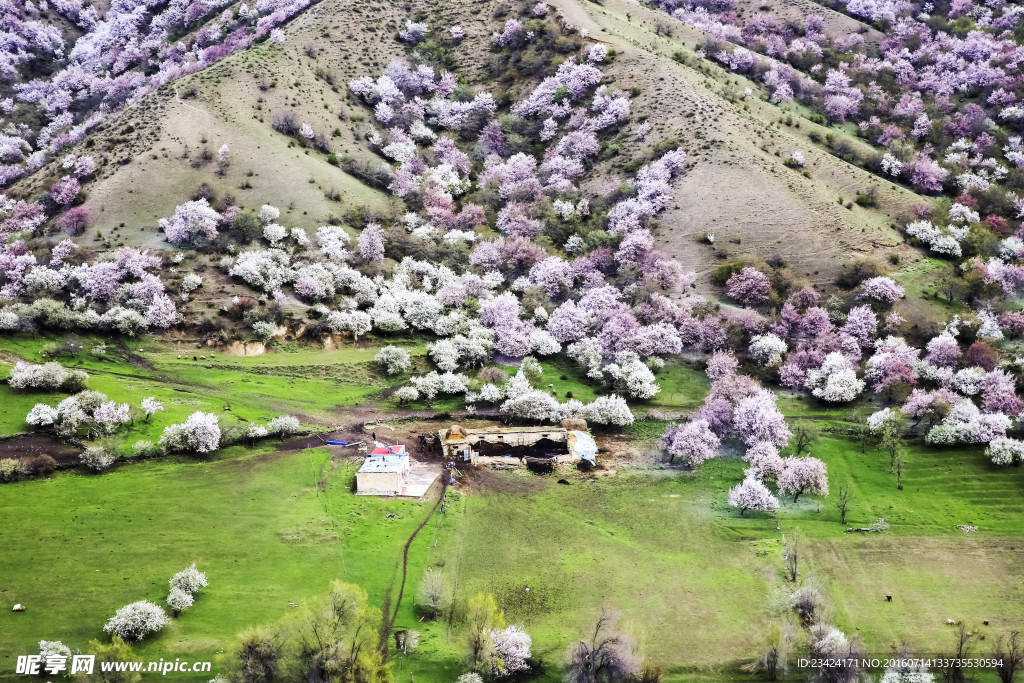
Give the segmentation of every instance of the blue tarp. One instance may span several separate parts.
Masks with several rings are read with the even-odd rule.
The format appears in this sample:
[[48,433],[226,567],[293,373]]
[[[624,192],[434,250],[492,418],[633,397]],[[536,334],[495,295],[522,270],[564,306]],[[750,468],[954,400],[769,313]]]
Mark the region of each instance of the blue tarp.
[[581,458],[586,460],[596,466],[596,458],[597,448],[596,444],[590,435],[584,432],[577,430],[573,430],[569,433],[575,437],[572,448]]

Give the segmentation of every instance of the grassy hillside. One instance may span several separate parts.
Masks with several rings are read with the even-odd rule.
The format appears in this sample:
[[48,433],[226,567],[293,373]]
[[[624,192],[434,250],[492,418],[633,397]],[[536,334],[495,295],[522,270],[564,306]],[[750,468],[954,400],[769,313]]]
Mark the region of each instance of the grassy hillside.
[[[387,197],[326,160],[327,156],[272,129],[275,118],[287,113],[325,135],[341,167],[352,161],[372,171],[381,161],[365,149],[364,114],[349,101],[347,81],[379,70],[405,52],[394,37],[407,16],[423,16],[439,29],[458,23],[468,32],[463,44],[445,55],[465,76],[483,80],[493,16],[502,14],[501,2],[421,4],[405,7],[352,0],[322,0],[289,24],[285,44],[265,43],[160,89],[99,127],[90,144],[107,152],[110,160],[101,179],[90,186],[87,204],[97,219],[86,243],[102,250],[106,243],[159,247],[165,244],[155,225],[204,183],[243,207],[256,208],[265,202],[281,208],[287,224],[311,229],[353,209],[387,211]],[[634,112],[653,126],[649,139],[617,142],[617,153],[604,156],[590,190],[609,191],[628,178],[627,163],[643,156],[652,141],[678,139],[691,156],[692,166],[677,188],[678,202],[661,216],[657,245],[699,274],[707,274],[717,258],[747,253],[785,258],[798,275],[816,283],[828,283],[852,254],[884,256],[902,241],[889,225],[912,204],[927,200],[851,165],[828,152],[819,142],[826,133],[842,137],[855,149],[866,150],[868,145],[839,127],[825,129],[811,121],[794,105],[777,106],[743,92],[755,84],[695,56],[702,34],[676,21],[669,36],[657,28],[665,22],[662,12],[621,0],[597,4],[564,0],[552,3],[568,26],[584,29],[618,53],[607,74],[632,92]],[[214,153],[225,143],[231,148],[231,163],[223,177],[202,155]],[[876,191],[878,208],[846,207],[858,192]],[[782,162],[796,149],[807,155],[806,175],[784,166]],[[21,189],[40,188],[51,175],[44,172],[24,182]],[[858,22],[815,6],[844,27]],[[716,235],[715,249],[698,243],[708,231]],[[672,58],[682,53],[689,55],[683,64]]]

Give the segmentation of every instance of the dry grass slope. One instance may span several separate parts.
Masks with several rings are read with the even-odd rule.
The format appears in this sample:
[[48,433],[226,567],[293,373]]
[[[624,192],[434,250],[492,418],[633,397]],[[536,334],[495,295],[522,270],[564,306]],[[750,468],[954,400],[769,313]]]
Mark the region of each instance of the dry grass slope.
[[[878,178],[831,155],[807,137],[813,130],[824,136],[826,129],[794,115],[801,128],[780,125],[779,119],[797,111],[790,104],[786,110],[758,99],[756,84],[692,56],[685,66],[672,60],[673,52],[683,49],[692,53],[704,34],[669,19],[662,12],[620,0],[609,0],[601,5],[571,0],[553,1],[571,25],[588,28],[592,37],[606,42],[622,54],[608,71],[620,86],[635,88],[633,113],[649,117],[657,139],[679,138],[690,153],[694,166],[678,184],[676,204],[662,215],[659,246],[699,273],[706,273],[716,265],[712,249],[697,242],[708,231],[715,235],[717,248],[736,254],[751,252],[765,258],[778,254],[792,265],[796,273],[815,282],[828,282],[851,254],[876,255],[903,242],[889,224],[910,205],[924,201],[922,197]],[[847,204],[858,193],[874,188],[878,198],[878,209],[846,208],[837,201],[841,195]],[[809,179],[782,163],[795,149],[805,152]],[[857,23],[816,6],[845,31],[856,30]],[[835,129],[829,129],[834,135],[848,137],[853,148],[866,152],[869,146]],[[658,23],[672,26],[672,36],[657,33]],[[743,96],[747,86],[754,90],[754,96]]]

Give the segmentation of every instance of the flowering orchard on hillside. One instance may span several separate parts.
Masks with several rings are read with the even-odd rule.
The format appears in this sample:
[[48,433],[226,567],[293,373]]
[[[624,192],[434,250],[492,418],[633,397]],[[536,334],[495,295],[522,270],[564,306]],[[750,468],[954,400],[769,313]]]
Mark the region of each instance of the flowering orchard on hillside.
[[77,246],[66,239],[51,249],[48,262],[41,263],[24,240],[16,239],[0,246],[0,331],[28,331],[44,328],[60,331],[104,331],[132,337],[147,330],[165,330],[177,321],[178,312],[163,283],[153,271],[160,267],[163,259],[156,254],[130,247],[121,247],[105,259],[89,262],[72,258]]
[[[767,97],[780,104],[796,100],[815,109],[830,122],[856,121],[861,136],[885,149],[871,169],[890,178],[902,180],[925,192],[986,192],[1024,162],[1019,134],[1024,120],[1021,85],[1017,76],[1020,49],[1013,37],[1024,16],[1015,3],[962,1],[950,4],[918,1],[878,2],[871,0],[842,0],[835,6],[862,20],[876,22],[886,34],[877,49],[859,33],[842,34],[826,28],[822,15],[812,13],[800,20],[785,20],[766,6],[753,13],[739,13],[731,0],[658,0],[654,3],[677,19],[706,33],[700,53],[763,84]],[[999,126],[1010,134],[1009,143],[998,144],[991,130]],[[959,31],[956,23],[970,18],[972,31]]]
[[[5,38],[0,49],[0,83],[13,85],[13,96],[0,101],[0,187],[38,169],[64,148],[80,141],[110,113],[165,84],[206,67],[268,35],[277,43],[286,37],[277,27],[309,6],[312,0],[256,0],[235,6],[228,0],[174,0],[168,3],[115,0],[108,5],[85,3],[80,0],[55,0],[39,3],[5,0],[0,6],[4,19]],[[65,177],[53,198],[64,205],[78,192],[75,177]],[[37,121],[37,126],[7,124],[10,120]],[[94,168],[73,168],[75,176],[89,175]],[[37,67],[46,63],[45,73]]]
[[[823,125],[856,123],[856,134],[876,148],[872,153],[851,152],[841,134],[828,134],[825,143],[831,152],[888,180],[904,183],[922,194],[944,194],[953,200],[949,208],[922,203],[900,224],[909,241],[943,258],[967,259],[961,270],[1000,286],[1008,297],[1024,291],[1024,241],[1020,223],[1024,213],[1024,83],[1020,80],[1022,9],[1018,2],[969,0],[938,4],[921,0],[842,0],[826,5],[873,25],[883,33],[880,39],[827,26],[822,15],[811,13],[800,19],[785,19],[767,5],[746,13],[732,0],[649,0],[675,18],[705,33],[697,54],[762,84],[764,97],[784,108],[792,101],[815,112],[810,118]],[[729,295],[744,303],[753,303],[752,280],[737,277]],[[870,283],[863,295],[894,300],[903,295],[896,290],[884,291],[881,283]],[[785,164],[800,169],[807,162],[802,152],[796,150]]]
[[[826,301],[815,289],[786,282],[762,264],[729,264],[722,307],[694,294],[695,275],[655,248],[655,219],[675,200],[672,184],[688,167],[684,150],[657,148],[613,194],[588,193],[603,145],[614,138],[648,139],[653,127],[632,121],[630,97],[604,81],[603,69],[615,56],[607,47],[580,42],[510,103],[422,61],[394,60],[380,73],[348,82],[350,95],[365,107],[364,143],[386,163],[380,175],[400,210],[356,225],[290,226],[278,208],[211,207],[204,198],[185,201],[155,225],[171,251],[219,252],[216,274],[256,291],[272,305],[238,314],[250,333],[265,340],[281,334],[282,320],[270,311],[291,300],[308,307],[310,329],[319,334],[423,334],[432,370],[411,376],[412,358],[398,346],[385,346],[375,359],[383,373],[403,379],[395,401],[433,401],[460,395],[468,411],[490,407],[513,419],[537,422],[581,417],[597,425],[624,426],[634,422],[633,407],[661,396],[659,370],[680,353],[706,354],[710,390],[701,407],[665,433],[666,451],[690,468],[722,454],[722,444],[741,449],[750,469],[730,497],[740,510],[773,510],[771,486],[794,498],[828,491],[827,469],[814,457],[783,457],[793,434],[769,385],[774,383],[832,406],[873,399],[888,411],[872,424],[907,424],[935,444],[987,444],[993,461],[1014,463],[1019,449],[1007,434],[1023,411],[1012,362],[999,354],[1006,337],[1024,332],[1024,315],[986,308],[950,321],[942,331],[912,332],[900,313],[908,291],[881,271],[869,273]],[[76,213],[81,187],[97,169],[90,156],[66,156],[60,178],[39,201],[0,201],[0,330],[102,330],[125,335],[171,326],[180,317],[158,274],[163,258],[125,246],[106,257],[92,258],[67,238],[47,250],[29,248],[48,220],[59,215],[73,236],[90,216]],[[1001,176],[975,109],[944,106],[946,66],[933,64],[927,84],[903,65],[909,99],[897,99],[864,79],[907,57],[902,34],[881,57],[869,57],[852,41],[853,62],[811,78],[780,62],[760,74],[779,100],[791,96],[825,107],[836,121],[886,116],[935,120],[916,148],[887,123],[885,172],[935,191],[946,189],[957,163],[994,184]],[[905,231],[929,250],[953,258],[973,254],[959,269],[981,286],[1011,294],[1024,289],[1024,239],[976,240],[980,223],[1008,231],[1013,219],[981,211],[984,191],[975,178],[939,213],[919,208]],[[764,59],[800,61],[798,54],[841,49],[813,15],[791,36],[764,18],[742,32],[724,3],[664,3],[675,15],[721,37],[705,46],[706,54],[757,75]],[[82,391],[55,406],[40,402],[28,416],[31,424],[67,435],[114,432],[128,419],[124,406]],[[991,28],[1008,14],[997,7],[972,39],[933,37],[932,55],[995,54],[1002,93],[986,106],[1008,108],[1016,101],[1005,78],[1007,48]],[[160,442],[165,450],[207,452],[221,445],[221,428],[214,414],[198,412],[164,430]],[[603,394],[586,403],[539,386],[539,357],[569,359]],[[536,17],[508,18],[490,40],[494,52],[521,50],[551,38]],[[399,36],[409,46],[430,40],[438,28],[410,21]],[[252,439],[298,428],[288,419],[248,430]],[[260,2],[231,20],[258,24],[273,2]],[[189,273],[176,293],[186,302],[204,279]],[[8,155],[35,153],[16,139],[5,139]],[[923,33],[917,18],[879,19]],[[514,376],[487,365],[508,359],[521,366]],[[1016,162],[1024,152],[1010,135],[1005,160]],[[245,246],[229,244],[240,225],[247,225]],[[147,419],[164,407],[153,399],[141,405]],[[790,158],[797,167],[809,162],[798,149]],[[940,135],[956,135],[938,156]],[[293,3],[267,15],[283,20]],[[999,250],[982,259],[977,243]],[[801,50],[779,53],[779,39]],[[229,163],[230,150],[221,147],[220,163]]]

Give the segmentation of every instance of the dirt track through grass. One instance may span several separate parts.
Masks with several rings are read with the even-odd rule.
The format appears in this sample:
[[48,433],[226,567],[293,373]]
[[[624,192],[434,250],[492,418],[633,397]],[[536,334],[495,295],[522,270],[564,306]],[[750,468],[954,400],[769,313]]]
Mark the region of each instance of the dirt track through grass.
[[403,549],[402,577],[397,598],[395,602],[392,615],[390,617],[390,623],[393,624],[397,618],[399,610],[404,594],[404,590],[407,578],[408,560],[409,548],[419,533],[430,521],[444,500],[448,486],[448,482],[444,479],[442,474],[442,490],[436,502],[419,526],[415,529],[406,542]]

